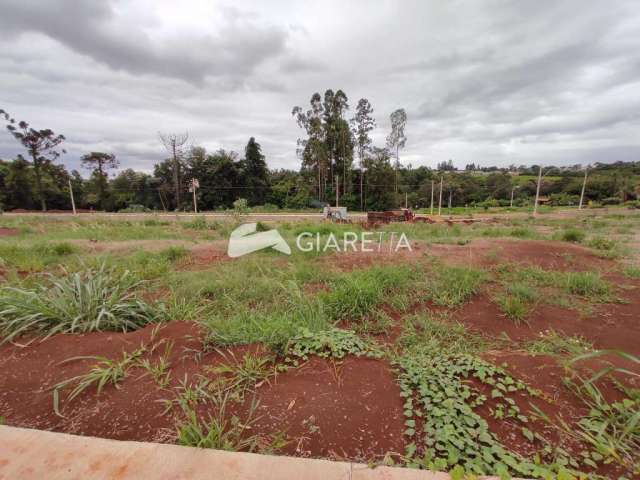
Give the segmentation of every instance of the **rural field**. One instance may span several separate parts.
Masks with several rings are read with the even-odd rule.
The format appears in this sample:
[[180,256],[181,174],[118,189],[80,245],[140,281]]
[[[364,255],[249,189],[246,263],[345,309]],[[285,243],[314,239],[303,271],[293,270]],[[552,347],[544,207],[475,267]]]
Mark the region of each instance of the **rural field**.
[[291,256],[269,249],[232,259],[226,253],[230,233],[247,219],[240,215],[212,218],[194,216],[178,221],[153,215],[96,217],[0,215],[0,424],[83,435],[292,456],[361,461],[365,463],[449,471],[454,478],[486,474],[531,478],[640,478],[640,210],[619,208],[608,211],[593,209],[559,215],[496,215],[474,223],[400,223],[369,227],[376,235],[405,234],[412,249],[372,251],[301,251],[295,247],[297,235],[306,232],[323,247],[332,234],[341,245],[344,232],[362,233],[366,225],[333,223],[301,217],[257,222],[258,232],[276,228],[292,248]]

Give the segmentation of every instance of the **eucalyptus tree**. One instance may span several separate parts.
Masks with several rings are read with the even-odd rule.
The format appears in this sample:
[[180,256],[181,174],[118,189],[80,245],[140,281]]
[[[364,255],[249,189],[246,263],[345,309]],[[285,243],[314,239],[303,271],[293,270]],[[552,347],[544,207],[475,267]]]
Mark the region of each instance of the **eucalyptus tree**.
[[390,115],[391,127],[391,131],[387,138],[387,146],[390,151],[395,152],[395,193],[397,196],[398,190],[398,172],[400,163],[399,160],[399,150],[405,147],[407,141],[404,131],[406,126],[407,118],[406,111],[402,108],[396,110]]
[[376,126],[375,120],[372,116],[373,112],[373,108],[367,98],[361,98],[358,102],[356,109],[355,115],[352,120],[353,130],[353,134],[358,151],[360,167],[360,209],[364,210],[363,197],[364,169],[364,162],[366,153],[371,147],[372,141],[369,134]]
[[46,211],[47,207],[46,200],[44,195],[42,179],[43,171],[51,164],[62,154],[67,152],[63,149],[57,149],[66,138],[62,135],[57,135],[50,129],[44,129],[38,130],[31,128],[27,122],[23,121],[18,122],[5,111],[0,108],[0,114],[7,123],[6,128],[14,138],[20,142],[27,151],[33,163],[36,183],[36,189],[42,211]]
[[[347,193],[353,153],[353,140],[348,121],[344,117],[349,108],[348,102],[348,98],[344,91],[338,89],[335,93],[330,89],[325,92],[324,99],[324,112],[323,116],[324,122],[326,148],[329,153],[330,163],[330,174],[332,181],[335,180],[335,175],[341,175],[343,186],[343,193]],[[339,187],[334,184],[334,189]]]
[[317,189],[318,199],[325,200],[327,179],[328,173],[328,158],[325,140],[326,134],[323,123],[323,117],[324,109],[321,97],[319,93],[315,93],[311,96],[310,103],[310,108],[305,111],[302,107],[296,106],[292,109],[292,114],[296,121],[299,127],[304,129],[307,135],[307,139],[298,139],[296,153],[302,158],[302,170],[310,171],[315,175],[317,182]]

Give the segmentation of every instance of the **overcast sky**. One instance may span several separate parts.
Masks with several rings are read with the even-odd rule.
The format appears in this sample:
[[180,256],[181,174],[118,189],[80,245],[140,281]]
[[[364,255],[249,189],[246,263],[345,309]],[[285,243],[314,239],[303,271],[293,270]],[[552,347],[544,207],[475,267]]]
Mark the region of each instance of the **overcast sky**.
[[[80,154],[96,150],[116,153],[122,166],[150,171],[165,156],[156,133],[188,131],[195,143],[212,150],[223,148],[242,152],[250,135],[261,143],[270,168],[299,168],[295,140],[302,135],[290,113],[294,104],[307,107],[311,93],[340,88],[347,92],[352,109],[362,96],[372,101],[378,126],[373,141],[382,147],[389,128],[389,114],[398,107],[407,109],[407,146],[401,154],[402,163],[433,166],[451,157],[455,165],[564,164],[640,160],[640,9],[637,0],[517,1],[288,1],[222,2],[214,1],[0,0],[0,107],[37,128],[51,128],[67,137],[64,164],[77,169]],[[3,129],[0,133],[0,158],[14,158],[20,147]]]

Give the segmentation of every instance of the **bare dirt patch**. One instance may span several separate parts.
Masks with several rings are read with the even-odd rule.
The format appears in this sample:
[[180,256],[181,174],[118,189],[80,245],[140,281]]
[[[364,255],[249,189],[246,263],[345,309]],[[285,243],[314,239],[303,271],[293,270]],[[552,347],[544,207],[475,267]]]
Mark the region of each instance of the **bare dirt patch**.
[[402,398],[389,365],[384,361],[372,359],[349,357],[339,362],[315,357],[299,368],[278,376],[271,385],[260,388],[258,392],[260,419],[257,423],[257,428],[264,431],[284,431],[291,440],[284,449],[284,453],[300,456],[319,456],[337,459],[380,459],[388,452],[402,453],[404,448]]
[[595,270],[605,271],[612,268],[616,265],[610,260],[601,258],[585,247],[564,242],[535,240],[483,239],[471,240],[467,245],[441,244],[432,244],[425,248],[425,253],[441,259],[446,263],[456,265],[470,265],[478,267],[488,267],[506,263],[514,263],[539,267],[546,270],[570,270],[574,271]]
[[0,227],[0,237],[9,236],[15,236],[19,234],[19,230],[14,228]]
[[[174,398],[173,388],[179,387],[180,381],[196,382],[199,374],[211,379],[216,376],[207,367],[242,359],[244,354],[264,355],[264,348],[258,345],[239,346],[225,351],[194,354],[202,349],[200,328],[194,323],[174,321],[155,331],[153,325],[128,333],[97,333],[54,336],[43,342],[36,340],[24,348],[7,344],[0,346],[0,368],[4,373],[0,378],[0,411],[9,425],[126,440],[170,442],[175,440],[175,423],[181,414],[174,409],[166,414],[163,399]],[[403,452],[402,400],[389,365],[384,361],[354,357],[338,362],[315,358],[298,368],[293,368],[263,383],[255,392],[260,404],[257,412],[258,420],[251,428],[251,434],[268,436],[276,432],[285,433],[288,442],[283,450],[290,455],[355,459],[379,458],[389,451]],[[98,355],[113,359],[122,358],[122,353],[163,341],[174,343],[169,358],[171,366],[171,381],[168,388],[162,389],[140,368],[132,368],[117,389],[109,384],[98,397],[92,387],[70,402],[65,401],[67,392],[61,392],[61,418],[53,410],[52,388],[56,383],[87,372],[94,360],[64,361],[72,357]],[[164,349],[160,348],[148,357],[153,362]],[[250,403],[247,397],[247,404],[233,409],[241,412]]]
[[595,348],[604,349],[620,349],[633,354],[640,354],[640,325],[638,321],[640,309],[640,297],[634,290],[634,295],[628,295],[625,300],[630,303],[614,304],[603,304],[595,306],[593,316],[581,316],[580,312],[552,305],[538,304],[524,322],[517,323],[505,316],[486,294],[478,295],[460,309],[453,313],[452,318],[463,323],[472,330],[496,338],[506,335],[512,340],[518,341],[537,340],[544,331],[553,330],[572,336],[581,336],[592,342]]
[[187,258],[183,259],[179,264],[177,269],[194,271],[207,269],[212,265],[225,261],[232,260],[226,253],[226,251],[219,245],[202,244],[204,245],[196,245],[192,247]]

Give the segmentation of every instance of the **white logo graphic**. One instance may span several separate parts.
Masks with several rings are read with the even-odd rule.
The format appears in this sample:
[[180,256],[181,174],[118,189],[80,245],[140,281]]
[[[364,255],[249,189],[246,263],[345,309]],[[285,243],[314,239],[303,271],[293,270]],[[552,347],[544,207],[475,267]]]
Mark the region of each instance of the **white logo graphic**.
[[277,230],[271,230],[263,232],[257,232],[257,223],[242,224],[231,233],[227,253],[232,258],[238,257],[267,248],[272,248],[288,255],[292,254],[289,246]]

